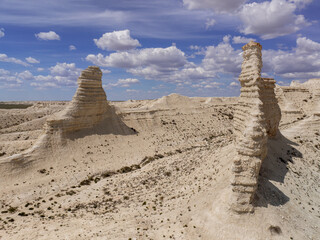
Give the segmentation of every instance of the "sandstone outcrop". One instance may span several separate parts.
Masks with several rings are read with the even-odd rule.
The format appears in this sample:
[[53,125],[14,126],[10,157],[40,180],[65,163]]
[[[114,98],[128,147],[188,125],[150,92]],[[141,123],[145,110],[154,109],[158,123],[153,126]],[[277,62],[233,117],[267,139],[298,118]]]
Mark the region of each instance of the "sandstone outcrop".
[[238,105],[235,112],[235,117],[236,147],[237,155],[234,160],[233,173],[234,171],[234,178],[232,182],[233,200],[231,207],[235,212],[240,213],[252,212],[253,208],[252,203],[257,187],[258,176],[262,162],[267,153],[267,142],[268,136],[276,136],[281,116],[280,109],[274,94],[275,80],[268,78],[261,78],[262,59],[261,58],[261,45],[252,41],[243,47],[243,57],[242,70],[239,79],[241,86],[241,92]]
[[265,115],[266,125],[266,130],[269,137],[273,137],[276,136],[281,118],[281,111],[276,98],[275,91],[275,85],[276,81],[274,79],[270,78],[262,78],[263,88],[262,93],[263,111]]
[[72,100],[66,108],[65,110],[59,113],[48,119],[46,124],[45,129],[47,133],[59,132],[63,135],[80,130],[88,128],[91,128],[100,122],[105,118],[108,109],[108,105],[105,92],[102,87],[101,76],[102,78],[102,73],[99,67],[91,66],[81,72],[81,75],[78,79],[78,88]]
[[22,169],[33,162],[42,160],[44,153],[50,152],[54,153],[54,149],[59,149],[62,145],[66,144],[67,140],[78,138],[93,134],[120,134],[125,135],[134,134],[134,131],[124,124],[120,118],[115,112],[114,108],[108,104],[105,93],[102,87],[102,80],[101,82],[102,73],[99,67],[91,66],[82,71],[81,75],[78,79],[78,87],[72,101],[67,105],[65,109],[55,114],[48,118],[44,126],[44,130],[32,147],[21,153],[13,155],[4,159],[1,163],[3,167],[8,169],[8,172],[14,170],[18,170],[16,165],[20,165],[19,169]]

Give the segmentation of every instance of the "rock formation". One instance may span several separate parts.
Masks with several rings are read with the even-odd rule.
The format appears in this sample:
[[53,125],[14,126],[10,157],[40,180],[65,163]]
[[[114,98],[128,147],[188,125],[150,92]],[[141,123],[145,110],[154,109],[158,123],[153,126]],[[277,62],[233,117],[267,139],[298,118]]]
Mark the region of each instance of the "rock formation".
[[269,137],[273,137],[276,136],[281,117],[281,111],[276,98],[275,91],[275,85],[276,81],[274,79],[270,78],[262,78],[263,87],[262,96],[263,107],[263,111],[265,115],[266,125],[266,130]]
[[235,119],[236,145],[237,155],[234,160],[233,173],[234,171],[234,178],[232,182],[233,200],[231,207],[235,212],[241,213],[252,212],[253,208],[252,203],[257,187],[258,176],[262,162],[267,153],[267,140],[268,136],[275,136],[277,132],[281,116],[280,110],[274,93],[275,81],[269,78],[261,78],[262,59],[261,58],[261,45],[252,41],[243,47],[243,57],[242,70],[239,79],[241,86],[241,92],[238,105],[235,112]]
[[286,87],[285,89],[288,93],[288,91],[293,91],[297,92],[298,89],[301,93],[301,96],[303,93],[303,100],[301,101],[313,101],[313,106],[310,113],[308,114],[312,114],[315,116],[320,116],[320,101],[319,103],[320,97],[320,81],[319,77],[314,79],[309,79],[308,81],[301,83],[297,81],[292,81],[290,85],[290,87]]
[[72,100],[66,108],[66,109],[59,113],[54,115],[48,119],[45,126],[45,130],[47,134],[58,132],[63,137],[70,133],[85,129],[91,128],[96,125],[100,122],[105,118],[108,109],[108,105],[105,92],[102,87],[101,76],[102,78],[102,73],[99,67],[94,66],[90,66],[82,72],[80,77],[78,79],[78,88]]
[[42,158],[43,152],[48,152],[51,147],[52,152],[55,147],[59,148],[61,145],[65,144],[67,139],[72,139],[90,134],[107,134],[111,133],[116,134],[134,134],[133,130],[126,126],[115,112],[113,108],[108,104],[105,93],[102,87],[102,80],[101,82],[102,73],[99,67],[94,66],[90,66],[82,72],[80,77],[78,79],[78,88],[72,100],[65,109],[51,116],[44,125],[44,132],[39,137],[35,144],[30,148],[21,153],[10,156],[2,161],[3,164],[7,164],[7,168],[12,170],[12,166],[19,163],[22,167],[22,168],[35,160],[40,161]]

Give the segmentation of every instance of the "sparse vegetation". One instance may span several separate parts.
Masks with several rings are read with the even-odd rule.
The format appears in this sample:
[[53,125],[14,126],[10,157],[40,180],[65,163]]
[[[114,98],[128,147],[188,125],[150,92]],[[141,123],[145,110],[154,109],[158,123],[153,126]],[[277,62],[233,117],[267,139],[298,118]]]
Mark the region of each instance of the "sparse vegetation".
[[15,213],[18,209],[18,207],[14,207],[10,206],[8,209],[8,212],[11,213]]

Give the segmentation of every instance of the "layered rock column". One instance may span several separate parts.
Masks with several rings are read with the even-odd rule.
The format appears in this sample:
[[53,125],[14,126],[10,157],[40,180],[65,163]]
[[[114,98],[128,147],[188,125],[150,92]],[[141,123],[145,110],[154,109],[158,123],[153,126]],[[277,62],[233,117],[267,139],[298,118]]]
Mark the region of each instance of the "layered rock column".
[[102,73],[99,67],[91,66],[86,69],[82,71],[81,75],[78,79],[78,88],[72,100],[66,108],[66,109],[58,114],[47,120],[45,128],[46,132],[49,133],[59,132],[63,135],[80,130],[85,129],[91,128],[100,122],[105,118],[107,114],[108,106],[106,95],[102,87],[102,80],[101,82]]
[[281,118],[281,111],[279,106],[278,103],[275,92],[275,85],[276,81],[272,78],[262,78],[263,87],[262,96],[263,106],[263,110],[265,115],[266,123],[266,130],[269,138],[270,137],[275,137],[277,134],[279,125]]
[[[231,207],[235,212],[241,213],[252,212],[253,210],[252,202],[257,188],[257,182],[261,164],[267,153],[267,136],[266,115],[263,109],[267,107],[263,104],[267,94],[263,94],[265,86],[260,74],[262,66],[261,51],[261,45],[252,41],[243,47],[243,57],[242,70],[239,79],[241,86],[241,92],[238,106],[235,112],[236,149],[237,155],[234,160],[234,164],[233,168],[234,178],[232,182],[233,200]],[[264,81],[268,85],[268,81]]]

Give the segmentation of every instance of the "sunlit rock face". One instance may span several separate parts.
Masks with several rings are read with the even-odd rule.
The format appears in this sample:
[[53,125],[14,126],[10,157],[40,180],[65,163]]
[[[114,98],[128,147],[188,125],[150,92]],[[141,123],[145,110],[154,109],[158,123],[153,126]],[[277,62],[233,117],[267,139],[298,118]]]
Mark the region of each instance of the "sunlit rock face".
[[262,48],[260,44],[251,41],[243,47],[243,57],[242,70],[239,79],[241,86],[241,92],[238,105],[235,114],[236,149],[237,155],[234,160],[234,164],[233,168],[234,178],[232,182],[233,198],[231,206],[232,210],[238,213],[245,213],[253,211],[252,203],[257,187],[258,176],[262,162],[267,153],[267,142],[268,136],[274,136],[278,133],[278,128],[281,117],[281,113],[274,93],[275,81],[269,78],[261,78],[261,70],[262,66],[261,51]]
[[78,88],[72,100],[65,110],[49,119],[46,125],[46,132],[53,132],[58,131],[62,134],[64,134],[84,129],[91,128],[100,122],[105,117],[107,110],[108,105],[105,92],[102,87],[102,80],[101,82],[102,73],[99,67],[91,66],[86,69],[82,71],[81,75],[78,79]]

